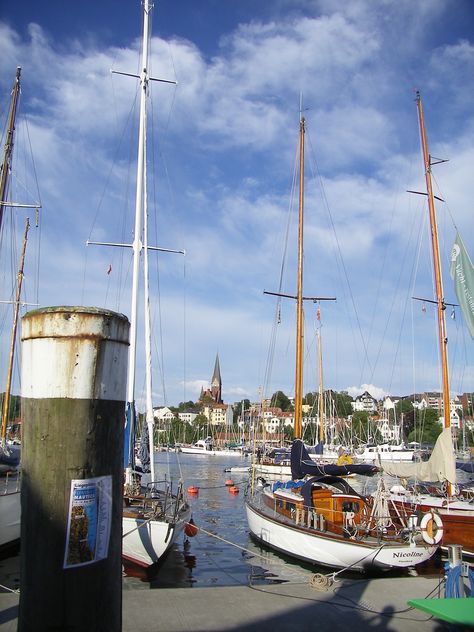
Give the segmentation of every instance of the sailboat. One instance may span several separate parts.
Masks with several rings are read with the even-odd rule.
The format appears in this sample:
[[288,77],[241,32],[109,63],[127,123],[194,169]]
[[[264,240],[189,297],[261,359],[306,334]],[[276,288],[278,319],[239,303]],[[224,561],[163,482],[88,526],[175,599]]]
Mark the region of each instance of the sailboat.
[[[18,542],[20,538],[20,519],[21,515],[20,498],[20,475],[19,471],[20,457],[20,447],[8,444],[7,439],[7,425],[9,409],[16,334],[23,276],[23,269],[29,224],[28,219],[26,223],[15,297],[13,308],[13,320],[5,392],[2,405],[0,445],[0,549],[6,549]],[[8,127],[3,160],[0,173],[0,230],[2,230],[4,210],[9,204],[7,200],[8,182],[11,171],[17,107],[20,90],[20,84],[21,68],[18,66],[12,90],[8,120]]]
[[307,562],[342,569],[348,569],[362,572],[375,567],[383,569],[412,566],[431,558],[438,545],[424,543],[420,529],[413,520],[400,528],[389,516],[385,503],[386,493],[382,477],[379,482],[377,500],[360,496],[342,477],[320,472],[318,465],[311,460],[302,441],[303,355],[303,243],[305,118],[300,116],[299,137],[299,183],[298,256],[296,309],[295,437],[291,451],[292,480],[271,485],[253,477],[245,501],[247,518],[250,532],[257,540],[274,549]]
[[[183,532],[191,518],[191,510],[186,500],[182,481],[175,490],[169,480],[157,481],[154,462],[154,420],[152,398],[151,348],[151,325],[149,291],[148,252],[154,250],[185,254],[181,251],[156,247],[148,245],[147,174],[147,104],[149,81],[173,82],[151,78],[148,73],[149,61],[150,15],[154,4],[149,0],[143,0],[143,33],[140,75],[132,75],[140,80],[140,106],[134,236],[132,247],[133,253],[133,267],[127,400],[124,446],[125,475],[124,494],[122,556],[124,560],[145,568],[153,565],[160,561]],[[143,257],[144,319],[145,342],[146,424],[150,466],[150,473],[139,472],[135,464],[136,432],[135,384],[137,349],[137,328],[138,322],[140,261]],[[97,245],[119,246],[123,245],[88,241]],[[114,71],[118,74],[130,76],[130,73]]]
[[450,544],[460,544],[465,555],[474,556],[474,509],[473,504],[454,495],[456,480],[456,468],[455,455],[451,432],[451,422],[447,338],[445,316],[445,305],[439,250],[437,221],[431,177],[431,168],[435,163],[429,153],[420,92],[416,97],[424,163],[424,167],[430,224],[431,244],[436,296],[434,301],[427,301],[435,304],[437,308],[437,329],[441,366],[443,402],[443,422],[444,428],[435,445],[432,455],[427,463],[384,464],[384,470],[389,474],[406,479],[410,478],[431,483],[440,482],[443,490],[434,495],[434,486],[416,486],[410,490],[400,485],[394,486],[389,503],[394,512],[402,512],[407,515],[419,510],[423,512],[435,512],[444,525],[444,534],[442,540],[443,548]]

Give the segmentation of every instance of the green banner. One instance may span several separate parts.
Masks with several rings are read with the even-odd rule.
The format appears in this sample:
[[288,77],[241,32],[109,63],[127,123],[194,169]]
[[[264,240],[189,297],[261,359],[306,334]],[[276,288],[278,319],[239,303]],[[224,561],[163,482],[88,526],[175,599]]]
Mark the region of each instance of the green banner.
[[458,232],[452,249],[450,273],[455,285],[456,294],[470,333],[474,340],[474,268]]

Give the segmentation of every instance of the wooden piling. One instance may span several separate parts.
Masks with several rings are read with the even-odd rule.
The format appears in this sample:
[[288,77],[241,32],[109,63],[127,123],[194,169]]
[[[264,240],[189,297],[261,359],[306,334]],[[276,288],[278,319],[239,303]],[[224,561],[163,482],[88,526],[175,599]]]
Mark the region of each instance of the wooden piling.
[[22,318],[22,498],[20,603],[18,631],[22,632],[54,630],[120,632],[122,619],[122,574],[121,551],[122,521],[123,439],[129,324],[126,316],[102,309],[78,307],[51,307],[30,312]]

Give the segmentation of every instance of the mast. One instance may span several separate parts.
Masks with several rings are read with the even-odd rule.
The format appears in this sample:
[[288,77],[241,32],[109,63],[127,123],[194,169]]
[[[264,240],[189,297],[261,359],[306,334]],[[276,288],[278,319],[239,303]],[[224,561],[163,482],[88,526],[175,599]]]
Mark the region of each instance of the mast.
[[1,437],[1,443],[3,447],[6,442],[6,433],[10,399],[13,368],[14,356],[18,318],[22,286],[25,256],[28,232],[29,228],[29,220],[27,217],[26,221],[20,263],[17,278],[17,284],[13,315],[13,323],[11,335],[5,394],[4,395],[2,410]]
[[0,168],[0,229],[1,231],[3,221],[4,207],[6,201],[7,187],[9,176],[11,169],[11,165],[13,150],[16,115],[18,101],[20,90],[20,83],[21,67],[17,66],[16,74],[12,90],[8,120],[8,128],[5,145],[3,162]]
[[296,297],[297,309],[296,354],[295,393],[295,408],[294,435],[296,439],[302,438],[302,413],[303,381],[302,377],[303,369],[303,350],[304,334],[303,311],[303,239],[304,217],[304,146],[305,120],[303,116],[300,118],[299,141],[299,161],[300,165],[299,182],[299,202],[298,225],[297,278],[297,293]]
[[421,138],[423,153],[428,202],[429,212],[432,251],[434,270],[439,343],[442,373],[444,420],[444,427],[450,427],[450,412],[449,379],[448,372],[447,335],[445,317],[445,307],[442,279],[440,260],[438,234],[435,205],[431,179],[431,157],[428,152],[428,148],[420,93],[417,90],[416,99],[419,118]]
[[[438,332],[442,377],[444,421],[444,427],[449,428],[451,424],[450,421],[450,403],[447,344],[448,342],[445,318],[445,306],[440,262],[438,232],[433,190],[432,191],[431,170],[432,163],[428,148],[420,92],[417,90],[416,99],[419,118],[421,140],[423,153],[425,174],[428,202],[432,251],[435,281],[435,289],[436,295]],[[447,492],[450,497],[452,494],[452,485],[448,482]]]
[[132,288],[130,330],[129,366],[127,392],[127,416],[129,420],[128,455],[127,468],[133,468],[134,461],[133,434],[135,430],[135,418],[136,414],[135,405],[136,356],[137,334],[138,300],[139,290],[139,273],[140,255],[143,247],[142,240],[142,225],[144,210],[143,199],[146,194],[144,177],[145,173],[146,143],[146,116],[148,81],[149,33],[149,14],[151,10],[149,0],[144,0],[143,21],[142,58],[140,77],[140,98],[139,127],[135,208],[134,240],[132,245],[133,255]]

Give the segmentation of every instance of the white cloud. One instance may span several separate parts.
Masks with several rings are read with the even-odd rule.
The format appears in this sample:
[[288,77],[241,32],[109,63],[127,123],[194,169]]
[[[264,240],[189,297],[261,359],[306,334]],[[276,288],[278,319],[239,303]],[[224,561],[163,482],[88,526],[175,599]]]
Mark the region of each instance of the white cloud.
[[[256,21],[253,16],[223,33],[213,57],[207,57],[194,42],[176,36],[169,42],[153,36],[151,74],[180,81],[177,87],[153,84],[155,126],[149,137],[156,159],[150,166],[159,214],[153,240],[161,245],[187,249],[185,280],[182,257],[159,255],[165,377],[170,403],[183,399],[184,320],[182,291],[186,286],[186,376],[211,375],[214,355],[219,348],[226,397],[255,397],[263,384],[274,302],[262,290],[277,290],[296,146],[300,90],[307,108],[305,283],[310,294],[337,296],[337,304],[324,304],[325,386],[337,389],[364,382],[381,393],[413,391],[420,382],[435,389],[437,374],[433,323],[411,309],[411,295],[432,296],[424,198],[406,195],[406,189],[424,190],[413,85],[422,88],[431,153],[451,160],[434,171],[446,203],[438,209],[443,253],[449,253],[454,232],[451,214],[464,236],[472,234],[471,168],[473,160],[474,122],[469,99],[474,59],[472,42],[445,29],[455,4],[445,1],[325,2],[279,4],[272,19]],[[83,246],[86,240],[130,242],[133,228],[136,125],[134,119],[135,80],[110,74],[109,68],[136,73],[140,25],[132,25],[126,47],[103,47],[100,38],[66,42],[50,30],[32,24],[25,39],[0,22],[0,89],[8,95],[16,63],[23,63],[22,109],[27,110],[43,205],[42,304],[103,304],[129,314],[130,284],[130,252]],[[286,301],[269,391],[293,389],[293,305]],[[294,292],[294,225],[289,232],[287,269],[283,279],[283,291]],[[317,383],[314,356],[308,356],[308,391]],[[195,376],[185,388],[191,399],[199,392],[201,379]],[[413,336],[421,369],[413,377]],[[447,277],[444,288],[448,301],[453,293]],[[468,360],[457,374],[473,372]],[[437,27],[435,37],[426,37],[430,25]],[[423,229],[426,233],[420,250],[418,245]],[[111,262],[113,275],[104,273]]]
[[384,389],[376,386],[372,384],[362,384],[359,386],[352,386],[345,389],[350,396],[354,398],[360,395],[366,391],[373,397],[377,400],[381,400],[390,394]]

